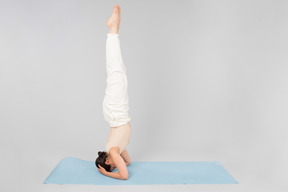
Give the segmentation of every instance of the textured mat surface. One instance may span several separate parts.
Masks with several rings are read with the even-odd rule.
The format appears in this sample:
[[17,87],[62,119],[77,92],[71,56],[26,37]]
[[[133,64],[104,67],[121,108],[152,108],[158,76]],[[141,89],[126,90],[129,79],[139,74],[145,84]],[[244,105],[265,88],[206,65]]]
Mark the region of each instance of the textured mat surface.
[[[62,159],[49,175],[44,182],[44,184],[76,184],[99,185],[137,185],[170,184],[237,184],[238,182],[227,172],[219,161],[153,161],[133,162],[128,166],[129,178],[128,180],[121,180],[105,176],[98,171],[94,161],[88,161],[73,157],[67,157]],[[118,172],[117,168],[112,171],[114,172]]]

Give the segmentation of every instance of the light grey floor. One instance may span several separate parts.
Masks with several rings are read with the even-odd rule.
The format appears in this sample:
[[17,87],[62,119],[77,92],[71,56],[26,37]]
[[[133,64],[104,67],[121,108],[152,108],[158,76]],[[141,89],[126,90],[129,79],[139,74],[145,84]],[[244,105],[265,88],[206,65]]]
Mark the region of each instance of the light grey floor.
[[[288,1],[274,0],[225,0],[221,1],[131,0],[113,1],[91,0],[84,1],[56,0],[32,1],[0,0],[0,191],[48,192],[99,191],[148,191],[263,192],[268,191],[275,192],[288,191],[287,181],[288,163],[288,141],[287,137],[288,97]],[[128,148],[132,161],[221,161],[224,166],[240,183],[231,185],[164,185],[142,186],[108,186],[62,185],[42,184],[45,179],[62,158],[69,156],[94,161],[99,150],[103,150],[108,134],[109,128],[102,115],[102,103],[105,92],[105,41],[108,30],[105,24],[110,15],[114,2],[119,2],[122,7],[122,18],[120,32],[120,38],[123,58],[127,68],[131,123],[132,127],[131,138]]]
[[[252,192],[271,191],[287,191],[287,187],[282,182],[278,182],[273,176],[275,177],[275,173],[273,173],[274,165],[270,164],[272,158],[267,157],[262,159],[257,160],[256,155],[251,154],[247,157],[246,153],[242,151],[242,155],[237,153],[231,149],[229,154],[215,154],[211,153],[208,155],[200,154],[181,155],[177,158],[169,158],[170,152],[166,150],[160,152],[162,154],[151,154],[149,158],[144,158],[147,160],[181,160],[185,161],[190,160],[220,160],[224,166],[240,183],[236,184],[210,185],[158,185],[110,186],[76,185],[69,185],[43,184],[43,182],[52,170],[63,157],[65,153],[51,156],[51,152],[45,152],[44,148],[28,148],[19,150],[19,154],[24,154],[18,159],[14,157],[18,157],[10,151],[5,151],[1,150],[1,189],[5,189],[5,191],[41,191],[45,192],[72,191],[111,191],[177,191],[201,191],[206,192],[211,191],[216,192],[225,191],[246,191]],[[74,151],[71,149],[70,153],[66,152],[67,155],[82,158],[88,160],[92,160],[93,156],[81,156],[81,153],[79,149]],[[246,157],[240,159],[240,156]],[[263,169],[261,172],[260,168],[261,166]],[[131,155],[136,154],[132,152]]]

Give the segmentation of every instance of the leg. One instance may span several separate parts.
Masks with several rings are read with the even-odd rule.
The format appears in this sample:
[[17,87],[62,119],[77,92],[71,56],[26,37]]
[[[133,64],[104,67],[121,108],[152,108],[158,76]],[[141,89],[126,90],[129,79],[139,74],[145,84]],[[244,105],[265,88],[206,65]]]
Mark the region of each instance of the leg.
[[103,111],[104,117],[111,127],[116,127],[127,123],[131,118],[128,113],[129,109],[128,84],[125,65],[124,65],[121,53],[119,34],[112,33],[108,33],[106,41],[106,69],[107,75],[105,95],[103,102]]

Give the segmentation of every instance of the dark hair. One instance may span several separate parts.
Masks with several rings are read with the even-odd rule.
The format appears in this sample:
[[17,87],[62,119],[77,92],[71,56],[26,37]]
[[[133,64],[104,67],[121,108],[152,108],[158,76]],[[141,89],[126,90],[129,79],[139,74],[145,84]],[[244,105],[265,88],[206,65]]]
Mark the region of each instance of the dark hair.
[[102,168],[103,167],[107,172],[112,172],[111,170],[111,166],[106,164],[105,164],[107,157],[107,153],[104,151],[99,151],[98,154],[98,156],[96,160],[95,159],[95,163],[96,167],[100,168],[99,167],[98,165],[100,164]]

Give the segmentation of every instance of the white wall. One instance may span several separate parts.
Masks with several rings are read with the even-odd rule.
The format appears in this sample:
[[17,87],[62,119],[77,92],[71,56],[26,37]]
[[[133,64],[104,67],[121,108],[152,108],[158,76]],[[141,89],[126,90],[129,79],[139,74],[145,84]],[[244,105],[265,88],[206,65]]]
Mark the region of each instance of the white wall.
[[[127,69],[132,134],[128,148],[132,161],[147,161],[170,160],[197,161],[220,160],[229,171],[240,183],[239,185],[207,188],[221,191],[248,191],[276,189],[280,191],[287,187],[286,177],[288,156],[287,149],[288,65],[288,24],[287,1],[211,1],[160,1],[70,1],[66,0],[54,1],[8,1],[0,1],[0,172],[1,188],[6,191],[23,189],[53,191],[58,190],[57,186],[43,185],[43,181],[62,158],[71,156],[94,161],[99,150],[103,150],[108,135],[109,127],[102,114],[102,102],[104,97],[106,75],[105,68],[105,42],[108,29],[105,24],[111,13],[114,2],[118,2],[122,8],[122,19],[119,33],[124,63]],[[77,189],[69,186],[69,191]],[[167,190],[177,190],[176,186]],[[206,190],[198,186],[197,190]]]

